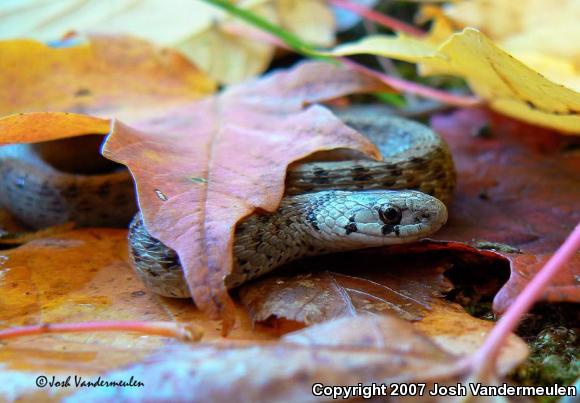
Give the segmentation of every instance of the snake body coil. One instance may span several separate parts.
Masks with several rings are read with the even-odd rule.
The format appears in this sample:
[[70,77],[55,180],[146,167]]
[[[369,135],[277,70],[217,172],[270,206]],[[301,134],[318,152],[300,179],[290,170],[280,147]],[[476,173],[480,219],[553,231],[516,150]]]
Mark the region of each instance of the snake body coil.
[[[346,150],[319,154],[288,167],[286,183],[286,194],[275,214],[255,214],[243,220],[236,227],[234,249],[234,270],[225,280],[229,289],[266,273],[287,262],[304,256],[414,241],[436,232],[447,221],[447,212],[444,204],[450,200],[455,181],[452,158],[446,145],[438,135],[425,126],[400,118],[372,113],[366,108],[351,108],[336,114],[348,125],[370,138],[379,148],[383,156],[383,161],[373,161]],[[131,224],[129,236],[130,250],[135,268],[149,288],[162,295],[172,297],[190,297],[177,254],[147,232],[138,213]],[[408,189],[396,191],[391,189]]]

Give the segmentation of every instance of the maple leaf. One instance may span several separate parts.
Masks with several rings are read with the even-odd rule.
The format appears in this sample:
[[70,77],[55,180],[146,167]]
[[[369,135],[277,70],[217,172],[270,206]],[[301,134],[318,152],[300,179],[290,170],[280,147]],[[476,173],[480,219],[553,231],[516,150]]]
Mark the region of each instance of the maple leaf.
[[225,331],[231,327],[233,307],[224,284],[224,277],[230,273],[232,266],[232,243],[235,224],[258,208],[268,212],[276,211],[283,194],[285,174],[288,164],[321,150],[352,148],[375,158],[379,157],[378,151],[371,142],[343,123],[324,107],[315,105],[304,109],[304,105],[354,92],[367,91],[383,87],[378,81],[347,69],[325,63],[314,62],[302,64],[289,71],[270,75],[262,79],[231,88],[219,95],[170,111],[171,119],[142,121],[135,125],[139,131],[117,122],[103,148],[104,155],[129,167],[135,179],[141,211],[148,231],[179,254],[191,293],[197,305],[206,312],[225,317]]

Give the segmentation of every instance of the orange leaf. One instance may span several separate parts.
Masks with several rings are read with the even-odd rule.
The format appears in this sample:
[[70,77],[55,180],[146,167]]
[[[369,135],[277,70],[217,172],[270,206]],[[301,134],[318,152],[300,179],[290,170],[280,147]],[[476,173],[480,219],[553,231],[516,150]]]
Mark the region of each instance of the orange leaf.
[[91,36],[88,41],[69,47],[51,47],[36,41],[23,39],[0,41],[0,94],[0,115],[33,111],[63,111],[92,114],[104,117],[116,116],[127,120],[150,115],[156,111],[194,99],[214,91],[215,83],[202,74],[178,52],[155,47],[147,42],[129,37],[113,36]]
[[232,322],[232,304],[224,284],[224,277],[231,272],[233,231],[236,223],[259,208],[269,212],[276,210],[283,195],[285,174],[288,164],[321,150],[352,148],[376,158],[379,152],[368,140],[344,124],[323,106],[312,106],[303,110],[304,104],[337,97],[345,94],[382,88],[380,82],[344,68],[324,63],[304,63],[296,68],[230,89],[221,95],[175,109],[170,119],[141,122],[138,131],[119,123],[115,124],[103,150],[106,156],[129,167],[135,178],[145,225],[153,236],[178,252],[192,296],[199,307],[214,316],[223,315],[226,332]]
[[38,112],[36,113],[15,114],[0,118],[0,145],[14,143],[29,143],[60,139],[70,137],[86,134],[105,134],[109,132],[110,128],[110,121],[106,119],[102,119],[90,116],[59,112]]

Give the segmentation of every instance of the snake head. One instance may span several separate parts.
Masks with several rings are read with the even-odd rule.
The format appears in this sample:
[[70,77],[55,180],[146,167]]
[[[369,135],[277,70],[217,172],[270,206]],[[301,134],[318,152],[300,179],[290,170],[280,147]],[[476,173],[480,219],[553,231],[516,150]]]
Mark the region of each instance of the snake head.
[[387,190],[371,190],[352,192],[337,192],[336,196],[342,200],[336,204],[335,221],[332,231],[332,236],[340,238],[344,244],[354,248],[377,246],[411,242],[431,235],[440,229],[447,221],[447,210],[444,204],[437,199],[421,192],[408,190],[391,191]]

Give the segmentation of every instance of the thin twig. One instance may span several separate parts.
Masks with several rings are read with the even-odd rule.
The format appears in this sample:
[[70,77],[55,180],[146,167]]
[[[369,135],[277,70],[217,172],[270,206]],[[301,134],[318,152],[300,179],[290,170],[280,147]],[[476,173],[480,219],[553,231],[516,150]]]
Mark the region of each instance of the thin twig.
[[64,323],[47,323],[35,325],[10,328],[0,331],[0,340],[5,340],[19,337],[52,333],[93,332],[102,331],[125,332],[136,332],[151,335],[170,337],[185,341],[199,341],[204,333],[198,325],[159,321],[155,322],[129,321],[96,321],[94,322]]
[[528,284],[518,296],[504,315],[493,328],[482,346],[473,356],[468,358],[471,362],[472,368],[476,368],[476,372],[483,377],[491,373],[495,368],[499,354],[505,340],[509,335],[518,325],[524,313],[528,312],[557,272],[577,253],[580,248],[580,223],[578,223],[574,230],[556,252]]
[[426,33],[418,28],[396,19],[375,11],[372,9],[348,0],[329,0],[330,3],[338,7],[346,9],[355,13],[363,17],[368,20],[375,22],[394,31],[402,32],[414,37],[423,37]]

